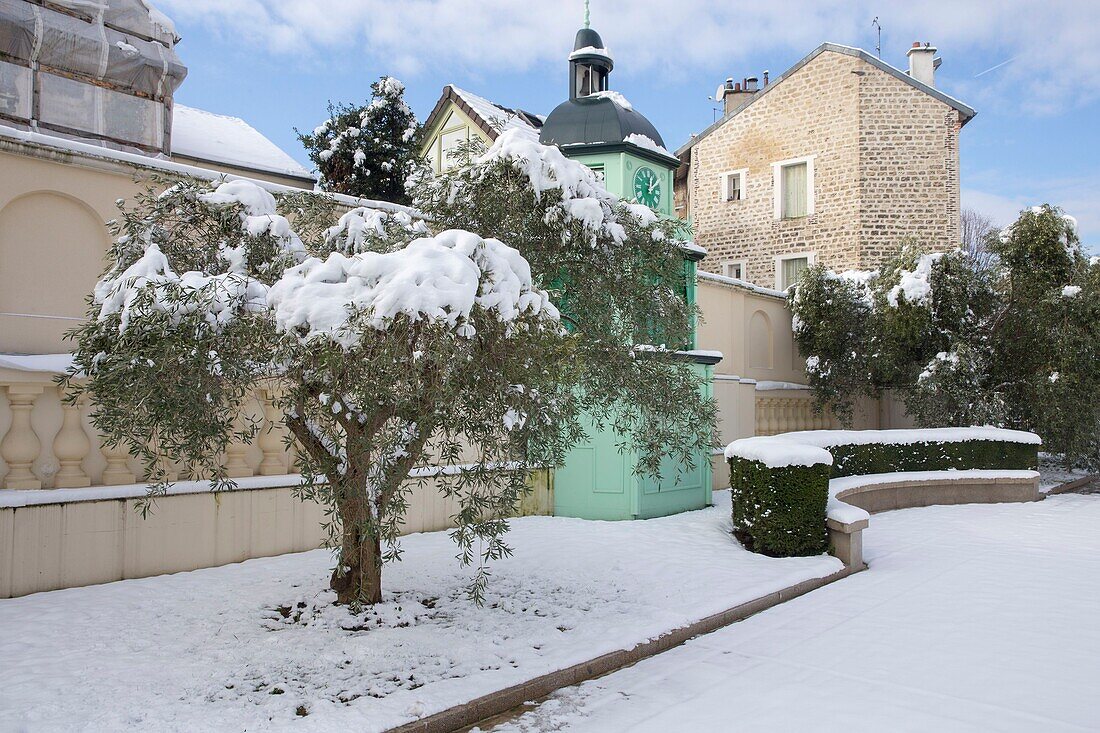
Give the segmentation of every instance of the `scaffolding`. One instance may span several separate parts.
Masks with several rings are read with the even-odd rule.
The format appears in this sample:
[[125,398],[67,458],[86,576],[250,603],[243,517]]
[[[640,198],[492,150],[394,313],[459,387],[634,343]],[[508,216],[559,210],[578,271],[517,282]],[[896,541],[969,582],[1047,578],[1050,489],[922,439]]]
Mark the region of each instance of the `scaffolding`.
[[172,96],[188,73],[173,49],[179,39],[169,19],[144,0],[0,0],[0,122],[109,146],[155,154],[170,152]]

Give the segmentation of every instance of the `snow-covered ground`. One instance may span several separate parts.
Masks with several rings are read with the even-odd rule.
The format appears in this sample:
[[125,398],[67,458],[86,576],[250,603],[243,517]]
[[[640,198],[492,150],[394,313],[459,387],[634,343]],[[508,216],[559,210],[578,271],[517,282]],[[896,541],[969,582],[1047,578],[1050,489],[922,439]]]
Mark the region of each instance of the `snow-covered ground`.
[[715,508],[642,522],[598,522],[537,516],[513,521],[514,557],[494,564],[486,607],[476,608],[464,597],[471,571],[457,568],[454,545],[443,532],[405,537],[403,562],[388,566],[384,578],[388,601],[359,618],[331,605],[326,586],[331,556],[321,551],[257,560],[220,568],[45,593],[0,601],[0,730],[56,731],[153,730],[380,730],[640,641],[801,581],[841,570],[840,561],[830,557],[772,559],[744,551],[731,537],[728,492],[720,492]]
[[918,731],[1031,731],[1096,730],[1100,725],[1100,697],[1096,693],[1100,665],[1100,497],[1066,494],[1029,504],[969,505],[910,509],[875,515],[863,536],[870,570],[796,599],[609,676],[561,691],[520,717],[497,726],[496,731],[755,731],[759,730]]

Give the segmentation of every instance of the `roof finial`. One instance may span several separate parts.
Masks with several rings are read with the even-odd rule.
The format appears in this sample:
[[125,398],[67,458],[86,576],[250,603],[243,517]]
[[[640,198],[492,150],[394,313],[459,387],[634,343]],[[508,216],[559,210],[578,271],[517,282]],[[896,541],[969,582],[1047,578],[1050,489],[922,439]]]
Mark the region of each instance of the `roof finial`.
[[584,0],[584,28],[590,28],[590,15],[589,0]]

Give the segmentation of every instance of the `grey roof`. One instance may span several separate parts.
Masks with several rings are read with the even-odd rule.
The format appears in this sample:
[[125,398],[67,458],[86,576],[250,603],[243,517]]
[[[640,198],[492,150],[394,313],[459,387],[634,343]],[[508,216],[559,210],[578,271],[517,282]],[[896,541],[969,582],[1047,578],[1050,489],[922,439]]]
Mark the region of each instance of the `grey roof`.
[[829,51],[858,58],[946,104],[957,110],[962,115],[962,124],[965,124],[977,114],[976,110],[956,99],[928,85],[913,78],[907,73],[891,65],[862,49],[845,45],[825,42],[739,106],[713,123],[678,149],[675,154],[681,155],[730,119],[752,104],[773,88],[798,71],[824,52]]
[[587,47],[604,48],[603,41],[597,32],[590,28],[581,28],[576,34],[575,39],[574,50],[579,50]]
[[566,101],[558,105],[547,118],[540,131],[540,143],[560,146],[590,143],[620,143],[632,134],[644,135],[663,148],[664,144],[659,133],[648,119],[632,109],[620,105],[607,96],[588,96]]

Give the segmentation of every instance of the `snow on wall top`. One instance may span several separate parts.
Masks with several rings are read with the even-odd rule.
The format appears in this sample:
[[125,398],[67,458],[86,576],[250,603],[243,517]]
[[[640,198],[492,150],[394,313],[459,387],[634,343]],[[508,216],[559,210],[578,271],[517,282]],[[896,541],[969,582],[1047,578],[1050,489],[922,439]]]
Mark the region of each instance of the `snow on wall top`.
[[197,159],[303,178],[314,178],[309,171],[258,131],[240,118],[213,113],[176,103],[174,107],[171,145],[173,154]]
[[496,104],[487,99],[450,84],[452,91],[457,95],[488,124],[499,128],[501,132],[515,129],[525,138],[535,141],[539,140],[539,131],[519,115]]

